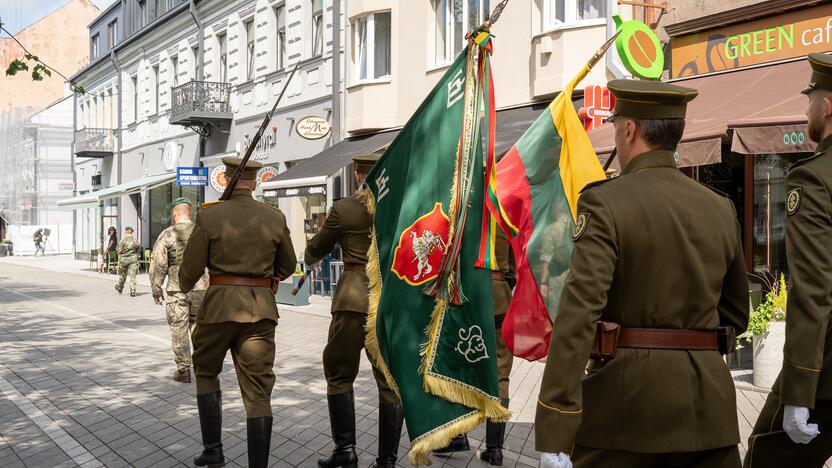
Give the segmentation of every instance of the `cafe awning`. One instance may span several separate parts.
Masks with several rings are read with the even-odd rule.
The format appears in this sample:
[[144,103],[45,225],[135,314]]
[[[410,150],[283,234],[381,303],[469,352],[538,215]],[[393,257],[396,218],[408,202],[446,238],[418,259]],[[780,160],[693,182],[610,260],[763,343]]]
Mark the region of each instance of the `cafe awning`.
[[[807,60],[802,60],[771,65],[732,72],[673,81],[673,83],[699,90],[699,96],[688,105],[686,129],[679,147],[679,167],[697,166],[721,162],[722,143],[731,141],[731,151],[747,154],[796,152],[810,152],[815,147],[807,139],[804,114],[807,103],[806,97],[800,94],[808,81],[810,70]],[[605,161],[614,146],[614,131],[611,123],[588,133],[600,158]],[[788,145],[784,142],[788,132]]]
[[79,209],[97,206],[103,200],[131,194],[150,189],[169,183],[176,178],[176,173],[165,173],[138,178],[112,187],[102,189],[97,191],[58,201],[57,204],[61,209]]

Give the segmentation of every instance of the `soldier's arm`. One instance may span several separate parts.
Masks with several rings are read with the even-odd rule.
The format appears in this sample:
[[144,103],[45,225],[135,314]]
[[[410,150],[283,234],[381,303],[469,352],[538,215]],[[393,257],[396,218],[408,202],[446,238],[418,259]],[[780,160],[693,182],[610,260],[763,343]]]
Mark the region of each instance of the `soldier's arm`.
[[307,242],[306,248],[304,254],[304,263],[309,266],[315,264],[331,252],[341,236],[341,229],[337,205],[333,205],[325,220],[324,226],[318,231],[314,237]]
[[184,293],[190,292],[205,272],[209,255],[209,242],[207,234],[202,226],[201,219],[201,211],[197,216],[194,224],[194,228],[188,240],[183,256],[183,260],[178,273],[178,279],[180,290]]
[[799,166],[788,173],[786,184],[787,193],[799,189],[799,202],[796,208],[788,212],[786,224],[786,244],[788,264],[792,286],[788,296],[786,323],[786,337],[781,386],[780,404],[814,408],[818,380],[823,361],[824,344],[832,308],[832,287],[829,282],[832,277],[832,221],[830,217],[830,195],[822,180],[807,166]]
[[722,292],[718,306],[718,312],[720,326],[729,326],[733,327],[737,335],[743,333],[747,328],[749,316],[749,306],[747,273],[742,245],[740,225],[736,217],[736,213],[732,203],[731,208],[734,215],[736,238],[733,258],[723,282]]
[[580,198],[578,214],[589,216],[583,232],[577,233],[568,276],[554,320],[548,355],[540,391],[535,422],[536,439],[536,450],[543,452],[571,452],[582,417],[581,381],[584,376],[594,338],[595,327],[607,302],[607,294],[613,279],[618,256],[618,244],[614,220],[607,204],[598,194],[591,190],[583,193]]
[[151,286],[152,294],[154,298],[162,298],[162,286],[168,271],[168,240],[169,238],[167,229],[160,234],[155,244],[152,252],[150,264],[148,269]]
[[282,228],[282,232],[276,253],[274,271],[274,276],[282,280],[292,275],[296,268],[297,260],[290,233],[286,224],[285,217],[282,212],[280,213]]

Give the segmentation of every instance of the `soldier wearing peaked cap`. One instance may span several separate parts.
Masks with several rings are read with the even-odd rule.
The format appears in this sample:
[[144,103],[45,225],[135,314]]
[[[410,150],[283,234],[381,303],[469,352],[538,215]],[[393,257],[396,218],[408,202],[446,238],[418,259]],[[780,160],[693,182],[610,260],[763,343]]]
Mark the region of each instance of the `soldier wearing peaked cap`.
[[734,340],[726,326],[741,334],[748,322],[748,285],[737,216],[731,201],[687,177],[678,170],[674,155],[683,132],[686,106],[698,91],[659,82],[614,80],[607,84],[616,98],[614,117],[616,147],[623,167],[621,177],[587,186],[580,196],[571,264],[554,321],[549,352],[540,392],[535,423],[536,446],[545,467],[612,468],[634,468],[668,466],[738,468],[741,463],[737,445],[739,440],[734,383],[721,355]]
[[786,250],[791,286],[788,297],[783,368],[769,395],[750,436],[744,465],[749,468],[794,466],[820,468],[832,455],[832,319],[832,285],[829,280],[832,275],[832,175],[832,56],[814,53],[808,56],[812,70],[811,81],[803,93],[808,95],[808,132],[811,139],[818,143],[815,154],[792,165],[786,177]]
[[[183,294],[191,291],[208,268],[210,278],[205,297],[197,313],[196,325],[193,332],[193,364],[196,381],[197,402],[204,452],[193,461],[198,466],[221,466],[224,462],[221,438],[221,395],[219,378],[226,352],[231,351],[247,417],[247,438],[249,467],[265,468],[268,464],[272,425],[271,394],[274,384],[275,332],[278,316],[275,300],[276,283],[292,274],[296,267],[296,257],[284,215],[278,209],[254,200],[251,193],[256,187],[256,173],[263,165],[252,161],[246,165],[229,200],[199,211],[185,251],[179,273],[179,284]],[[241,159],[224,158],[226,180],[230,181],[235,171],[240,171]]]
[[[369,304],[368,293],[368,277],[365,270],[370,246],[373,220],[365,205],[367,192],[363,185],[364,179],[379,157],[378,153],[353,157],[355,181],[362,187],[353,195],[334,202],[321,230],[307,242],[304,258],[306,265],[311,266],[330,253],[336,244],[340,244],[343,255],[344,271],[340,277],[332,300],[332,317],[328,341],[323,353],[323,364],[327,385],[327,397],[332,435],[335,447],[330,457],[319,460],[318,466],[327,468],[344,467],[355,467],[358,459],[355,451],[356,437],[353,383],[358,374],[361,351],[364,347],[366,322]],[[370,357],[379,394],[379,441],[376,467],[395,467],[403,420],[403,411],[398,398]]]

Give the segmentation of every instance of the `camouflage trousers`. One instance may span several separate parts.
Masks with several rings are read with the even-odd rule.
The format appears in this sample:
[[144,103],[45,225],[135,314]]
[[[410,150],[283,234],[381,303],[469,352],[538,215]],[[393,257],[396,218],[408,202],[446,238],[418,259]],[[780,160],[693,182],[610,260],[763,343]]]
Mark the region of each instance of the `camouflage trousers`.
[[116,287],[119,291],[123,290],[125,282],[129,276],[129,288],[131,292],[135,293],[136,289],[136,278],[138,273],[139,265],[137,261],[133,260],[133,261],[128,260],[126,261],[120,261],[118,267],[118,279]]
[[195,323],[197,311],[205,295],[205,290],[194,290],[187,294],[180,292],[167,292],[165,302],[166,314],[171,334],[171,347],[174,355],[174,359],[178,370],[184,370],[191,367],[191,353],[190,338],[191,324]]

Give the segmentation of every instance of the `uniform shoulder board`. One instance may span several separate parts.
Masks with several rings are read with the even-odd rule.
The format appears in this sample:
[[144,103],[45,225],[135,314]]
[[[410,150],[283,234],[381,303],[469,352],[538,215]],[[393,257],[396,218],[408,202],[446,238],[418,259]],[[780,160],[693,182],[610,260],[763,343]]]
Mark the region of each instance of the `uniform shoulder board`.
[[260,202],[264,205],[282,214],[282,210],[279,209],[279,207],[266,203]]
[[586,191],[610,181],[613,179],[607,178],[588,183],[580,192],[581,193],[585,192]]
[[220,200],[216,200],[218,201],[208,202],[206,202],[201,204],[201,209],[205,209],[210,208],[214,206],[216,206],[222,203],[224,201]]
[[716,194],[726,198],[730,198],[728,194],[717,189],[700,181],[695,181],[700,184],[700,185],[709,189]]
[[790,170],[798,166],[813,160],[827,153],[825,152],[819,152],[812,155],[799,159],[795,161],[789,166],[788,170]]

